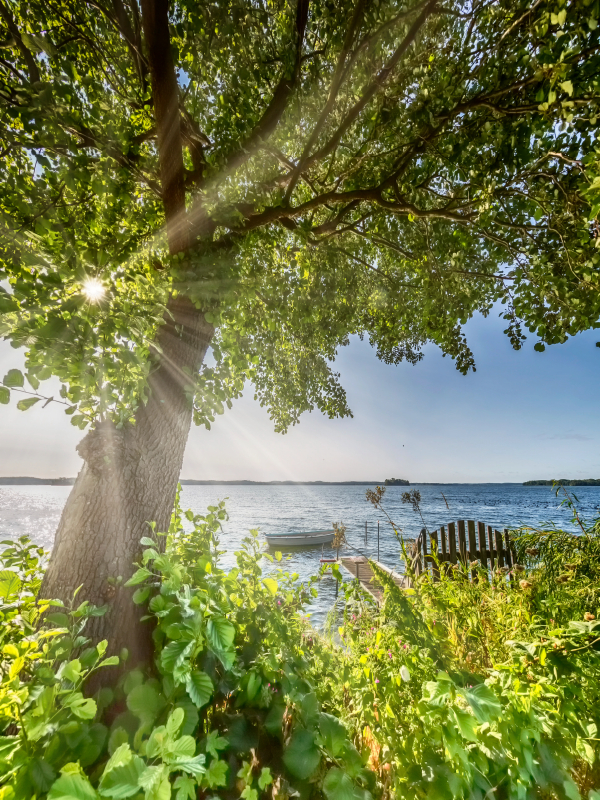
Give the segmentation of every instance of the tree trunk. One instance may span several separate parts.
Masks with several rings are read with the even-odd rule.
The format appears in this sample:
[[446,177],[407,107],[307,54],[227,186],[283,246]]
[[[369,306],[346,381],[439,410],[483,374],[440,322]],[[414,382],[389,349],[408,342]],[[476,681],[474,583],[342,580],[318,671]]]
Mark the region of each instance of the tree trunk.
[[90,619],[85,633],[96,641],[108,638],[112,653],[127,647],[133,663],[150,661],[152,644],[148,625],[140,624],[140,610],[131,601],[132,589],[116,588],[108,579],[122,576],[124,582],[132,573],[132,563],[140,554],[140,538],[150,532],[148,522],[155,521],[160,532],[168,528],[192,417],[192,402],[185,390],[199,370],[215,329],[186,298],[171,299],[168,307],[172,317],[158,331],[159,361],[148,381],[149,399],[136,413],[135,424],[118,431],[111,422],[101,422],[85,436],[77,448],[84,462],[61,516],[50,563],[40,591],[40,597],[69,601],[77,587],[83,585],[79,597],[98,605],[109,604],[107,615]]

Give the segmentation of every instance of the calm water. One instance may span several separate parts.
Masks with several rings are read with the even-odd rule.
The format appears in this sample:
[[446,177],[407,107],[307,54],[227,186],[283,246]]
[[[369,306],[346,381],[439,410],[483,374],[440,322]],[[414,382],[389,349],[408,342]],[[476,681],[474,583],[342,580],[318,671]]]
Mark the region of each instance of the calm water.
[[[399,566],[398,545],[388,523],[365,499],[365,486],[186,486],[182,490],[182,506],[199,513],[218,500],[226,498],[230,521],[224,524],[221,545],[227,552],[224,566],[233,565],[235,551],[250,528],[258,528],[264,533],[330,528],[333,521],[345,523],[349,545],[345,552],[352,554],[358,551],[377,557],[377,523],[380,523],[380,560],[391,567]],[[524,487],[518,484],[467,484],[417,485],[409,487],[421,491],[423,516],[430,531],[451,520],[464,519],[480,520],[500,528],[551,522],[573,531],[569,509],[563,508],[550,487]],[[47,548],[51,549],[55,528],[71,487],[33,486],[0,486],[0,539],[14,539],[23,534]],[[420,519],[410,507],[401,503],[401,494],[407,487],[388,487],[384,502],[390,517],[400,526],[407,537],[414,537],[422,527]],[[293,551],[288,567],[305,579],[319,569],[320,547]],[[580,514],[589,519],[600,515],[600,487],[573,487],[572,491],[577,495]],[[331,577],[321,580],[319,595],[312,607],[314,624],[320,624],[333,601],[335,585]],[[367,542],[365,546],[365,522],[367,522]],[[325,549],[325,556],[330,556],[334,551]]]

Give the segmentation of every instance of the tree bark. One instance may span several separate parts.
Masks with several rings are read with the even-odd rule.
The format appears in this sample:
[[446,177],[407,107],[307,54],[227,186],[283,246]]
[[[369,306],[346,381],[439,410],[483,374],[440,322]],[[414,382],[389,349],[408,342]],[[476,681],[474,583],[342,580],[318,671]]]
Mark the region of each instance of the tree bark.
[[157,340],[162,351],[159,363],[149,379],[149,400],[136,411],[135,424],[118,431],[112,422],[102,422],[87,434],[77,448],[84,462],[61,517],[49,566],[40,591],[40,597],[68,601],[79,585],[83,586],[79,597],[98,605],[109,604],[107,615],[90,619],[85,633],[96,641],[108,638],[112,653],[126,647],[132,656],[130,663],[149,662],[152,655],[152,642],[148,626],[140,623],[140,609],[131,602],[132,590],[109,583],[107,579],[122,576],[124,582],[132,574],[134,561],[140,554],[140,538],[150,533],[149,522],[155,521],[160,532],[168,528],[192,417],[192,402],[185,390],[199,370],[214,331],[203,315],[185,298],[171,299],[168,307],[172,317],[159,331]]
[[[100,422],[77,446],[84,463],[60,519],[51,559],[39,596],[68,602],[81,584],[81,596],[95,604],[110,606],[106,616],[91,618],[85,633],[94,640],[108,639],[113,653],[126,646],[135,662],[149,662],[153,653],[149,628],[140,623],[140,611],[131,601],[132,591],[108,582],[120,576],[125,580],[132,574],[134,561],[140,553],[140,539],[150,531],[148,522],[155,522],[159,531],[167,531],[192,418],[191,385],[199,370],[215,329],[186,297],[170,298],[165,324],[158,330],[155,368],[148,380],[148,402],[137,409],[135,424],[118,431],[110,421]],[[142,24],[151,76],[163,206],[170,254],[185,252],[190,246],[189,218],[186,210],[179,91],[171,51],[167,0],[141,0]]]

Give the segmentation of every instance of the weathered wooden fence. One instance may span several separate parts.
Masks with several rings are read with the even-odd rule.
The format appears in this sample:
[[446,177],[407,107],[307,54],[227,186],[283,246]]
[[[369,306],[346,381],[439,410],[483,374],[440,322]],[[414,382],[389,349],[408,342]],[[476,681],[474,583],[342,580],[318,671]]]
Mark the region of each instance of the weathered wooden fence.
[[[498,568],[512,568],[516,563],[515,551],[511,544],[507,528],[502,532],[484,523],[471,520],[460,520],[456,522],[451,522],[430,533],[423,527],[414,545],[412,566],[417,575],[430,570],[434,580],[439,580],[441,569],[451,570],[452,565],[461,564],[466,568],[472,563],[477,561],[482,568],[491,572]],[[471,572],[472,579],[477,575],[474,567]]]

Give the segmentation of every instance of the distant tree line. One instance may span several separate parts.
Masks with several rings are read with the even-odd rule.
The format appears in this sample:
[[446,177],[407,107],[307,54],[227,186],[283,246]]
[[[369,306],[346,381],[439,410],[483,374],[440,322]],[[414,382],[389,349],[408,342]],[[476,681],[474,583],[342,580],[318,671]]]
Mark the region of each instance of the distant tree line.
[[579,479],[569,480],[565,479],[543,480],[531,480],[523,483],[524,486],[550,486],[555,483],[567,486],[596,486],[600,485],[600,479],[593,479]]

